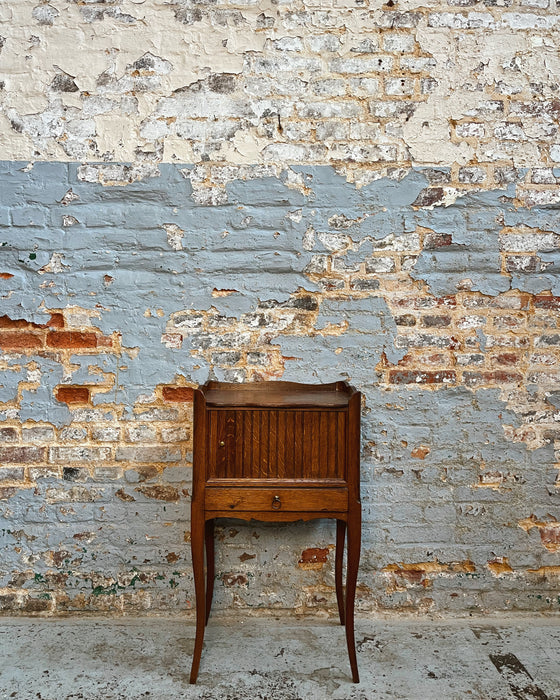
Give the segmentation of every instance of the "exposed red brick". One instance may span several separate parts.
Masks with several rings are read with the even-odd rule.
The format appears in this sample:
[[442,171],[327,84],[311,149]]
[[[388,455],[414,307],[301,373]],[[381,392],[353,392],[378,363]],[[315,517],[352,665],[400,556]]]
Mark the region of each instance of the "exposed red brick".
[[50,328],[64,328],[64,316],[60,313],[52,313],[49,320],[45,325]]
[[493,358],[493,360],[496,364],[507,365],[509,366],[517,364],[519,361],[519,356],[514,353],[501,353]]
[[249,554],[245,552],[243,554],[239,556],[240,561],[243,562],[256,558],[256,555],[254,554]]
[[424,240],[424,249],[427,250],[435,249],[441,247],[446,247],[452,245],[452,236],[449,234],[437,233],[433,232],[425,235]]
[[457,301],[456,297],[452,295],[447,295],[449,296],[436,297],[437,306],[440,307],[453,308],[457,306]]
[[549,309],[554,310],[560,310],[560,296],[544,295],[536,295],[534,298],[534,304],[535,308]]
[[18,434],[15,428],[11,427],[6,427],[4,428],[0,428],[0,441],[5,442],[13,442],[17,440]]
[[97,346],[100,347],[112,347],[113,342],[111,337],[102,336],[98,336],[97,339]]
[[194,390],[190,387],[180,387],[164,386],[162,392],[163,399],[172,402],[193,402]]
[[464,372],[463,377],[464,383],[470,386],[484,384],[493,384],[516,383],[522,382],[522,377],[519,373],[513,372],[509,372],[502,370],[495,370],[497,371],[485,372]]
[[454,382],[456,379],[456,372],[451,370],[433,371],[399,370],[391,370],[389,373],[389,381],[393,384],[434,384],[446,382]]
[[44,576],[44,580],[46,585],[52,585],[65,586],[67,581],[69,577],[69,573],[62,571],[56,572],[52,571],[50,572],[46,572]]
[[300,564],[313,563],[326,563],[329,551],[328,548],[308,548],[302,552],[301,557],[299,561]]
[[405,314],[394,317],[395,322],[397,326],[406,326],[411,327],[416,324],[416,318],[411,314]]
[[24,603],[23,610],[27,612],[41,612],[47,610],[49,607],[49,601],[45,599],[30,598]]
[[153,485],[149,486],[144,486],[136,488],[135,490],[147,496],[147,497],[170,502],[179,500],[180,496],[178,491],[175,487],[167,485]]
[[72,349],[89,348],[93,348],[97,347],[97,337],[95,333],[90,332],[68,331],[52,331],[47,334],[47,344],[49,347],[63,349],[67,348]]
[[410,584],[415,585],[421,584],[427,587],[428,583],[425,578],[427,573],[421,569],[406,568],[408,569],[403,569],[398,572],[397,571],[398,575],[407,580]]
[[61,550],[57,551],[52,551],[47,553],[50,557],[51,560],[55,567],[59,568],[63,565],[65,561],[70,559],[71,555],[67,550]]
[[6,331],[0,333],[0,348],[7,350],[22,350],[37,349],[43,346],[43,338],[38,334],[30,332],[20,331]]
[[73,535],[74,540],[75,539],[82,540],[93,539],[95,536],[95,534],[91,532],[85,532],[77,533]]
[[425,445],[421,445],[411,450],[411,456],[414,458],[423,460],[430,452],[430,448]]
[[89,388],[81,386],[61,386],[57,388],[56,397],[59,402],[69,403],[87,403],[90,399],[90,392]]
[[513,570],[509,563],[508,557],[499,557],[488,561],[488,567],[494,576],[501,576],[507,574],[513,573]]
[[31,324],[27,321],[23,319],[12,319],[6,315],[2,315],[0,318],[0,328],[7,329],[16,329],[29,328]]
[[45,460],[46,447],[16,446],[11,447],[0,447],[0,462],[11,463],[17,463],[24,464],[30,462],[41,462]]
[[455,296],[449,295],[448,296],[438,297],[404,297],[393,302],[395,306],[402,308],[424,310],[444,307],[445,308],[455,308],[457,305],[457,301]]
[[143,482],[147,480],[153,479],[157,476],[158,472],[157,467],[150,465],[144,466],[137,466],[134,470],[137,474],[137,479],[139,483]]
[[415,207],[428,207],[443,201],[445,197],[445,190],[441,187],[433,187],[425,189],[420,192],[416,199],[411,205]]
[[553,523],[546,524],[540,531],[541,541],[545,548],[551,551],[556,551],[560,550],[560,523]]
[[10,273],[0,273],[0,278],[3,279],[9,279],[14,277],[14,275]]
[[451,323],[451,317],[446,315],[427,315],[422,318],[422,326],[427,327],[441,328],[449,326]]
[[433,353],[429,354],[419,355],[419,361],[425,364],[429,364],[439,366],[446,364],[451,364],[449,356],[445,354],[441,353]]
[[115,495],[123,501],[132,502],[136,501],[136,500],[132,495],[128,494],[123,490],[125,489],[119,489],[119,490],[115,492]]
[[42,329],[50,327],[51,328],[60,328],[64,326],[64,318],[62,314],[58,312],[51,314],[48,322],[44,324],[39,324],[22,319],[12,319],[6,315],[0,316],[0,328],[7,329]]

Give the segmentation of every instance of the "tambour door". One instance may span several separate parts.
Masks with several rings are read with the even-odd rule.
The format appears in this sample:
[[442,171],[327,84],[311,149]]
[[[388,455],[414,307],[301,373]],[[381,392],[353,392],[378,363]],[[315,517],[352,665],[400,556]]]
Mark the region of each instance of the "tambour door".
[[210,409],[208,413],[208,478],[215,479],[247,478],[256,479],[346,479],[346,444],[347,410],[249,409]]

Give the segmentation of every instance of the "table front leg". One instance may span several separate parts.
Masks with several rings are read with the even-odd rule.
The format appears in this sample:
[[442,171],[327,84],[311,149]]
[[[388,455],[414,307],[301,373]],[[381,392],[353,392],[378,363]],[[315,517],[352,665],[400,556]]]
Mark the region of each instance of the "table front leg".
[[355,646],[354,619],[355,597],[360,554],[361,538],[361,513],[359,508],[350,509],[347,528],[348,532],[347,568],[346,591],[346,607],[345,614],[346,636],[349,657],[352,673],[353,682],[358,683],[359,679]]
[[214,586],[215,566],[215,556],[214,523],[214,519],[206,520],[205,527],[205,538],[206,560],[206,615],[205,620],[207,625],[209,618],[212,602]]
[[190,678],[190,684],[196,683],[198,673],[202,650],[206,618],[206,610],[204,568],[205,528],[204,513],[193,508],[191,516],[191,548],[195,590],[196,602],[196,630],[195,645],[193,655]]
[[346,521],[337,519],[336,545],[335,554],[335,584],[338,610],[341,625],[345,625],[344,595],[343,590],[342,572],[343,570],[343,563],[344,547],[346,531]]

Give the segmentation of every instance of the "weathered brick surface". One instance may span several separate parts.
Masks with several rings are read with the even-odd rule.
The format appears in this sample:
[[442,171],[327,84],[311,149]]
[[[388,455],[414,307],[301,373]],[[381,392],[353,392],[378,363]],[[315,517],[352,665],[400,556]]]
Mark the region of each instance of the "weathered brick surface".
[[62,386],[57,389],[56,396],[58,401],[69,403],[87,403],[90,397],[90,393],[88,387],[78,387]]
[[163,387],[162,394],[164,400],[172,402],[192,402],[193,398],[193,389],[190,387]]
[[[433,611],[558,610],[560,338],[559,119],[556,59],[560,22],[553,2],[433,0],[428,3],[277,2],[272,9],[253,2],[33,2],[25,0],[0,7],[0,251],[0,364],[0,554],[0,610],[29,613],[190,609],[194,599],[189,556],[193,388],[210,377],[234,382],[279,379],[326,381],[347,378],[363,391],[362,496],[364,519],[359,608]],[[276,607],[335,610],[331,526],[319,522],[272,528],[231,522],[218,525],[216,607]],[[84,52],[66,49],[81,44],[84,30],[92,38]]]
[[72,331],[55,331],[47,333],[47,346],[54,348],[67,349],[93,348],[97,347],[97,336],[93,333],[80,332]]

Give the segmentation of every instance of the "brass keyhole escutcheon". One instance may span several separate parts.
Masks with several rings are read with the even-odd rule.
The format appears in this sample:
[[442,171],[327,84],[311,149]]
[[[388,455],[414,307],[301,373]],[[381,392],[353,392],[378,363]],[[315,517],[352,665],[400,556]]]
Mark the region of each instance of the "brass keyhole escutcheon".
[[219,442],[219,446],[222,447],[226,446],[225,445],[225,440],[224,442],[223,440]]
[[275,510],[279,510],[281,507],[281,501],[279,497],[278,496],[274,496],[273,498],[271,507]]

